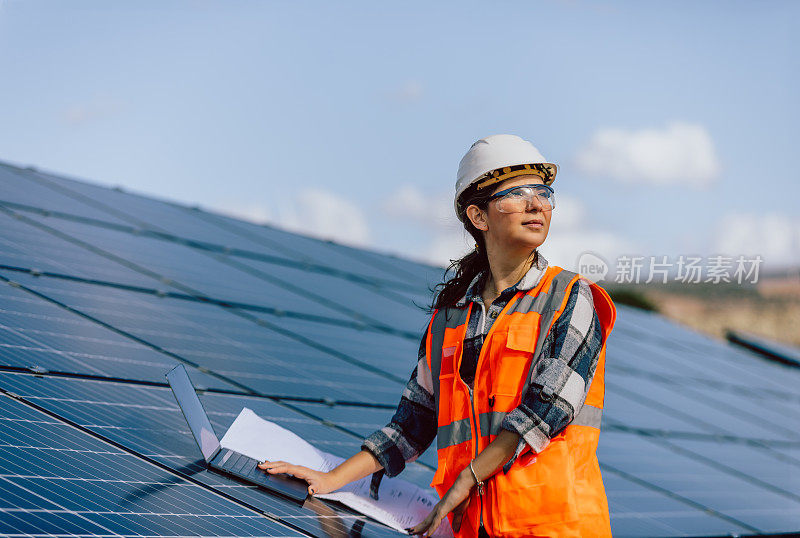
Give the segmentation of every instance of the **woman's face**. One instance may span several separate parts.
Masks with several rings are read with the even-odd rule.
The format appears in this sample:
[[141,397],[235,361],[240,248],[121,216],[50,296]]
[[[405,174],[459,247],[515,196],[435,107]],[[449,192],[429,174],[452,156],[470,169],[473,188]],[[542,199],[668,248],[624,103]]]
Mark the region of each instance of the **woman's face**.
[[[478,230],[483,231],[488,249],[499,247],[503,250],[531,250],[540,246],[545,240],[548,233],[552,211],[542,211],[541,206],[535,202],[528,205],[525,211],[517,213],[504,213],[499,211],[497,207],[497,200],[492,200],[484,211],[473,205],[467,207],[467,215]],[[544,184],[543,180],[538,176],[532,174],[519,176],[503,181],[493,186],[492,194],[513,187],[528,184]],[[534,224],[534,220],[540,222],[541,226]]]

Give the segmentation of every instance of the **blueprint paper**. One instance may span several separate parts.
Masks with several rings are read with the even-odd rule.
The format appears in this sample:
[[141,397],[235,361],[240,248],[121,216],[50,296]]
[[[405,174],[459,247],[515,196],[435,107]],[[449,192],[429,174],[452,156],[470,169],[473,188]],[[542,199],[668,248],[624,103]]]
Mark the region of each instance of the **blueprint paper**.
[[294,464],[299,464],[317,470],[326,470],[328,464],[323,454],[300,437],[275,423],[262,419],[251,410],[245,407],[220,441],[220,447],[231,449],[257,460],[284,461]]
[[[319,450],[292,432],[274,423],[261,418],[248,408],[244,408],[219,443],[221,447],[230,449],[260,461],[284,461],[327,473],[338,465],[345,459]],[[371,476],[367,476],[331,493],[313,495],[316,497],[338,501],[401,532],[423,520],[439,500],[434,492],[425,490],[409,482],[396,477],[384,477],[380,485],[379,500],[372,499],[369,494]],[[438,537],[453,537],[449,521],[445,517],[434,535]]]

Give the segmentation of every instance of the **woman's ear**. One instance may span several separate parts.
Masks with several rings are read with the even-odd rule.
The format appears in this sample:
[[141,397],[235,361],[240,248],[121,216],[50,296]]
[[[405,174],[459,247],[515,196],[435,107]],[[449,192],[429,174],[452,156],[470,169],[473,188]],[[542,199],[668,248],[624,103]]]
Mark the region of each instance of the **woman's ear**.
[[486,212],[477,207],[476,205],[472,204],[466,208],[465,212],[467,216],[470,220],[475,228],[482,231],[489,231],[488,223],[486,219]]

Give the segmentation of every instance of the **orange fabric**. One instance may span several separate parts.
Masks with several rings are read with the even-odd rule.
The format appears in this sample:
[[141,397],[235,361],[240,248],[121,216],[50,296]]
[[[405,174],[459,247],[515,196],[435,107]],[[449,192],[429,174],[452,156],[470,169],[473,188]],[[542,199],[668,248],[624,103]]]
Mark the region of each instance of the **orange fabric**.
[[[489,535],[495,537],[552,536],[611,536],[607,501],[596,456],[599,427],[570,424],[555,437],[541,453],[528,452],[520,456],[505,475],[501,470],[486,481],[486,494],[480,497],[475,489],[457,537],[476,537],[481,520]],[[458,375],[467,321],[456,327],[444,329],[440,375],[438,421],[442,438],[442,428],[470,427],[469,440],[438,448],[438,469],[431,484],[442,497],[452,485],[458,474],[496,437],[481,426],[481,420],[493,413],[507,413],[519,405],[538,339],[541,314],[536,311],[507,313],[517,301],[526,295],[549,293],[552,280],[563,268],[550,265],[536,287],[526,292],[520,292],[507,304],[490,329],[480,352],[472,397],[466,384]],[[616,312],[610,297],[599,285],[591,283],[594,300],[604,337],[595,373],[584,404],[602,409],[604,396],[604,375],[606,340],[613,326]],[[545,334],[563,311],[570,289],[581,276],[576,273],[569,283]],[[432,339],[429,333],[427,345],[428,364],[431,365]]]

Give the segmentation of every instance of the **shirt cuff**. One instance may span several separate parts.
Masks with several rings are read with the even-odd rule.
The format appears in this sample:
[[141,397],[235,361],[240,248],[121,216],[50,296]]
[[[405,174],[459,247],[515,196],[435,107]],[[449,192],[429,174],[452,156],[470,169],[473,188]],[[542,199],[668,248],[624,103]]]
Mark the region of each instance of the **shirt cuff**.
[[520,444],[517,449],[515,456],[521,455],[525,450],[527,446],[536,453],[540,453],[547,447],[550,442],[549,432],[551,427],[539,417],[537,415],[525,413],[519,406],[506,415],[501,424],[501,428],[515,432],[521,436]]
[[397,446],[384,431],[380,430],[375,432],[364,440],[361,448],[370,452],[378,461],[382,466],[387,476],[393,477],[398,475],[405,467],[405,460],[401,452]]

